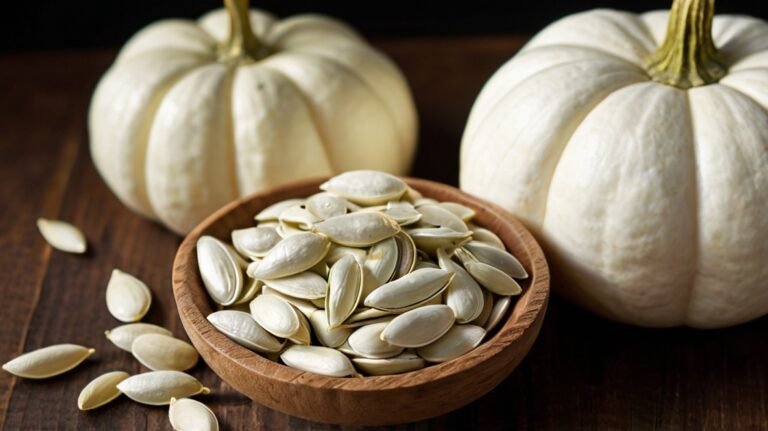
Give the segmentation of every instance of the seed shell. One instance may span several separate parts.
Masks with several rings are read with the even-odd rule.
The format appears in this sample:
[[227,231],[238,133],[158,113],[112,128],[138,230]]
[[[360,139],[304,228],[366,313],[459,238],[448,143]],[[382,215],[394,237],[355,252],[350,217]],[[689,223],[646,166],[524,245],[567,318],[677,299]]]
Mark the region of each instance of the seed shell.
[[351,330],[346,328],[331,328],[329,325],[324,311],[320,310],[316,310],[309,318],[314,333],[319,341],[325,346],[333,348],[339,347],[341,345],[346,341],[351,333]]
[[464,248],[472,254],[472,256],[480,262],[490,265],[504,272],[511,277],[520,279],[524,279],[528,277],[528,273],[519,261],[511,254],[504,250],[500,250],[493,246],[485,244],[481,242],[472,241],[464,245]]
[[260,227],[262,226],[243,229],[233,230],[231,236],[232,244],[237,251],[243,255],[250,258],[262,258],[282,239],[274,227]]
[[182,340],[167,335],[159,334],[145,334],[137,337],[134,341],[132,345],[131,351],[134,357],[144,366],[154,371],[167,370],[185,371],[193,367],[197,363],[199,355],[192,345]]
[[344,377],[351,376],[356,374],[354,367],[349,359],[343,353],[327,347],[294,345],[287,348],[279,357],[287,365],[305,371],[333,377]]
[[236,252],[228,245],[211,236],[201,236],[197,243],[197,259],[200,273],[206,289],[213,300],[220,305],[230,305],[237,301],[243,289],[244,283],[241,263],[236,256]]
[[153,324],[145,323],[128,323],[109,330],[105,331],[105,335],[114,345],[123,350],[130,352],[133,341],[140,335],[153,333],[172,336],[172,332],[167,329]]
[[140,403],[150,405],[169,405],[171,398],[181,398],[190,397],[199,394],[210,394],[210,389],[204,386],[195,377],[180,371],[151,371],[145,373],[134,375],[120,382],[117,387],[120,391],[133,400]]
[[464,265],[468,273],[484,287],[494,293],[505,296],[518,295],[522,292],[520,285],[514,279],[504,272],[490,265],[480,262],[467,262]]
[[321,261],[328,252],[331,243],[326,236],[308,232],[303,232],[284,239],[275,246],[262,260],[251,274],[253,278],[264,280],[279,278],[299,273],[311,268]]
[[346,255],[332,266],[330,271],[328,283],[328,289],[325,301],[325,307],[328,323],[331,328],[335,328],[342,324],[352,313],[356,309],[361,297],[363,289],[363,277],[362,266],[350,255]]
[[275,203],[267,207],[257,214],[254,219],[259,222],[259,226],[264,226],[262,222],[277,221],[281,213],[285,210],[291,207],[304,204],[305,199],[295,198],[297,199],[290,199]]
[[192,399],[184,398],[179,399],[171,398],[169,410],[169,420],[174,430],[179,431],[219,431],[219,426],[218,421],[214,413],[206,406],[198,401]]
[[379,212],[356,212],[330,218],[318,223],[314,226],[314,230],[327,236],[332,241],[338,244],[354,247],[366,247],[393,236],[400,231],[400,225],[389,217]]
[[387,358],[399,355],[403,351],[402,347],[393,345],[381,339],[382,332],[390,322],[382,322],[363,326],[355,330],[349,337],[347,341],[351,349],[355,351],[358,355],[369,358]]
[[286,301],[275,295],[267,295],[263,294],[256,297],[250,304],[251,315],[258,324],[276,337],[284,338],[288,338],[295,334],[300,328],[301,323],[299,319],[299,315],[296,309]]
[[417,349],[417,354],[429,362],[445,362],[456,358],[470,351],[479,345],[484,337],[486,332],[482,327],[471,325],[454,325],[448,332],[435,342],[426,346]]
[[83,411],[94,409],[106,404],[118,397],[121,393],[117,388],[117,384],[131,376],[127,373],[122,371],[113,371],[104,374],[94,379],[83,388],[80,393],[77,401],[79,409]]
[[403,353],[395,357],[384,359],[360,358],[353,358],[352,361],[357,368],[366,374],[375,376],[382,375],[386,375],[399,374],[424,368],[425,362],[422,358],[414,354],[408,353]]
[[455,317],[452,309],[445,304],[423,306],[404,313],[394,318],[381,333],[381,339],[393,345],[410,348],[422,347],[435,341],[448,331],[454,325]]
[[133,276],[117,269],[113,269],[106,291],[106,302],[109,312],[117,319],[124,322],[134,322],[140,320],[148,311],[152,301],[152,297],[151,292],[145,283]]
[[443,291],[455,276],[451,273],[440,269],[425,268],[416,270],[401,278],[388,283],[373,291],[364,301],[365,306],[387,311],[405,311],[428,301]]
[[446,304],[453,309],[458,323],[467,323],[477,318],[483,310],[483,306],[484,296],[481,288],[477,283],[459,264],[455,263],[443,249],[438,249],[437,252],[438,261],[441,268],[455,274],[454,278],[448,286],[446,290]]
[[320,189],[345,198],[355,203],[363,205],[376,205],[383,204],[391,200],[399,200],[408,189],[407,184],[395,176],[381,172],[368,170],[359,170],[357,171],[351,171],[335,176],[320,186]]
[[37,218],[37,226],[41,234],[49,245],[61,251],[80,254],[84,253],[87,248],[87,242],[82,232],[76,227],[71,224],[57,220],[52,220],[41,218]]
[[209,314],[207,318],[215,328],[239,344],[249,349],[263,353],[272,353],[279,352],[284,346],[284,342],[280,341],[260,326],[249,313],[231,310],[222,310]]
[[74,368],[94,353],[95,349],[73,344],[59,344],[42,348],[25,353],[3,364],[2,368],[6,371],[17,376],[32,379],[43,379],[61,374]]
[[315,273],[310,271],[306,271],[301,273],[277,279],[264,280],[264,284],[272,289],[289,296],[302,299],[310,299],[308,300],[323,298],[326,296],[327,284],[326,279]]

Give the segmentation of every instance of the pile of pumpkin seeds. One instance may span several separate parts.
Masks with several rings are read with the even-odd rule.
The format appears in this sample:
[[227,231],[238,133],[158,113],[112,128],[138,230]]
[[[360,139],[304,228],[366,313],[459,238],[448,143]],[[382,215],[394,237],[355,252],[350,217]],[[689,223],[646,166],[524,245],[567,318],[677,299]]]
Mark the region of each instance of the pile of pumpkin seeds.
[[[168,329],[152,324],[139,322],[150,308],[152,301],[151,291],[144,282],[125,272],[114,268],[106,290],[106,305],[111,315],[125,324],[104,332],[106,336],[115,346],[131,353],[140,363],[151,371],[131,376],[125,371],[111,371],[96,377],[82,389],[77,400],[78,409],[85,411],[101,407],[124,394],[136,402],[149,405],[169,405],[169,419],[175,430],[218,430],[218,422],[214,414],[202,403],[186,398],[200,394],[207,394],[211,391],[192,376],[184,372],[198,363],[198,352],[189,343],[173,337]],[[16,376],[33,379],[43,379],[59,375],[73,369],[95,353],[95,349],[73,344],[57,344],[25,353],[2,365],[3,369]],[[43,236],[54,248],[71,253],[84,253],[87,247],[84,235],[74,226],[63,221],[38,219],[38,226]]]
[[404,373],[459,357],[477,347],[506,315],[521,288],[516,279],[527,279],[528,273],[493,232],[471,223],[476,211],[461,204],[425,198],[397,177],[376,171],[352,171],[334,177],[319,187],[321,191],[305,199],[291,199],[273,204],[255,215],[256,225],[231,232],[231,244],[207,235],[197,241],[197,257],[200,274],[208,293],[219,309],[206,317],[221,332],[238,343],[266,357],[298,369],[334,377]]

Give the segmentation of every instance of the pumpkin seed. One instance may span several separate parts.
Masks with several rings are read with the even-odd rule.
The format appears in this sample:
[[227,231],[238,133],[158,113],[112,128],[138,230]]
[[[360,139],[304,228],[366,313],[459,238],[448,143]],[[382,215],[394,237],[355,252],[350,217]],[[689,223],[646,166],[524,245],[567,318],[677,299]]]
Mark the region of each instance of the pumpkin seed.
[[356,212],[330,218],[318,223],[314,226],[314,230],[327,236],[335,243],[347,246],[356,247],[366,247],[395,235],[400,231],[400,226],[393,220],[387,216],[379,212]]
[[464,249],[470,252],[472,256],[478,261],[492,266],[504,272],[511,277],[519,279],[525,279],[529,275],[520,262],[511,254],[504,250],[500,250],[493,246],[475,241],[471,241],[463,246]]
[[373,245],[368,251],[364,264],[364,287],[362,297],[365,297],[378,287],[390,281],[394,276],[399,261],[398,244],[394,236]]
[[192,345],[182,340],[167,335],[159,334],[145,334],[137,337],[134,341],[132,345],[131,351],[133,355],[141,364],[150,369],[155,371],[166,370],[184,371],[194,367],[198,360],[198,353]]
[[186,398],[177,399],[171,397],[169,411],[169,420],[174,430],[181,431],[219,431],[219,425],[216,417],[212,411],[206,406],[198,401]]
[[468,226],[473,233],[472,237],[473,241],[480,242],[492,246],[501,250],[507,250],[503,242],[496,234],[489,230],[475,225],[470,224]]
[[87,242],[82,232],[76,227],[71,224],[57,220],[51,220],[42,218],[38,218],[36,224],[41,234],[48,244],[61,251],[80,254],[85,253],[87,246]]
[[306,230],[311,228],[314,224],[322,220],[302,206],[294,206],[286,209],[280,214],[279,219],[282,226],[287,224],[296,226],[300,229]]
[[467,222],[473,218],[476,214],[475,210],[473,209],[458,203],[445,201],[447,202],[440,202],[439,206],[449,211],[461,219],[465,222]]
[[270,353],[279,352],[284,346],[284,342],[280,341],[260,326],[249,313],[231,310],[221,310],[213,313],[207,316],[208,321],[218,330],[239,344],[252,350],[263,353]]
[[114,268],[106,290],[106,302],[109,312],[117,319],[124,322],[134,322],[140,320],[146,313],[151,305],[152,299],[151,293],[148,287],[140,280],[131,275]]
[[304,204],[305,200],[297,198],[295,199],[289,199],[272,204],[261,211],[253,218],[259,222],[259,227],[264,225],[260,222],[277,221],[281,213],[288,208]]
[[438,248],[442,248],[449,249],[457,247],[468,240],[471,236],[471,231],[459,232],[443,227],[437,228],[417,228],[406,231],[412,238],[418,248],[425,251],[433,256]]
[[23,354],[3,364],[2,368],[6,371],[17,376],[32,379],[41,379],[56,376],[72,369],[81,363],[96,351],[92,348],[88,348],[73,344],[59,344],[42,348],[29,352]]
[[264,280],[279,278],[299,273],[312,268],[325,257],[330,247],[330,242],[326,236],[307,231],[284,239],[280,242],[265,256],[252,273],[253,278]]
[[390,282],[373,291],[364,301],[365,306],[387,311],[405,311],[421,304],[440,294],[453,279],[454,275],[441,269],[433,269],[428,268],[417,270],[399,279]]
[[105,335],[114,345],[123,350],[131,352],[131,347],[133,342],[138,336],[151,333],[172,336],[172,332],[167,329],[153,324],[143,323],[130,323],[105,331]]
[[328,264],[325,262],[321,260],[320,262],[308,270],[315,273],[326,279],[327,279],[329,272],[330,268]]
[[343,197],[352,202],[363,205],[379,205],[391,200],[399,200],[408,189],[407,184],[395,176],[381,172],[368,170],[360,170],[343,173],[332,178],[320,186],[320,189],[334,194]]
[[294,345],[289,347],[280,355],[280,359],[287,365],[301,370],[318,374],[334,377],[344,377],[351,376],[356,374],[354,367],[349,359],[343,353],[327,347]]
[[[281,298],[293,306],[306,317],[309,317],[312,313],[318,309],[311,301],[300,299],[286,295],[282,293],[272,289],[265,285],[262,289],[262,294],[268,294],[277,296]],[[324,298],[321,300],[324,301]]]
[[485,332],[489,332],[495,328],[501,321],[505,315],[511,303],[511,297],[502,297],[495,301],[491,312],[489,316],[488,320],[484,326]]
[[149,405],[166,405],[170,403],[171,398],[183,398],[201,394],[210,394],[210,389],[204,386],[195,377],[180,371],[151,371],[129,377],[118,384],[117,388],[128,397],[137,402]]
[[417,259],[417,249],[415,244],[411,237],[403,232],[399,232],[394,238],[397,244],[397,250],[398,260],[396,269],[394,274],[390,280],[398,279],[412,272],[414,269]]
[[329,325],[324,311],[320,310],[317,310],[312,313],[309,319],[314,333],[319,341],[325,346],[335,348],[343,344],[348,338],[351,333],[351,329],[341,328],[331,328]]
[[417,349],[417,354],[429,362],[445,362],[456,358],[470,351],[479,345],[484,337],[486,332],[482,327],[471,325],[454,325],[448,332],[435,342],[426,346]]
[[437,249],[437,255],[439,264],[442,269],[454,273],[455,277],[448,286],[446,292],[446,303],[454,312],[458,323],[467,323],[477,318],[483,310],[483,293],[482,289],[472,277],[458,264],[451,260],[448,254],[442,249]]
[[352,361],[356,367],[365,373],[372,376],[399,374],[424,368],[425,362],[422,358],[414,354],[408,353],[403,353],[392,358],[384,359],[358,358],[353,358]]
[[480,314],[477,318],[470,322],[471,324],[483,327],[488,321],[491,313],[493,309],[494,299],[493,294],[489,291],[483,288],[483,308]]
[[421,206],[417,209],[422,215],[421,222],[427,224],[447,228],[457,232],[468,232],[469,230],[463,220],[439,204],[433,205],[425,205]]
[[504,272],[490,265],[480,262],[467,262],[464,265],[468,273],[484,287],[494,293],[505,296],[518,295],[522,292],[520,285],[514,279]]
[[300,322],[298,313],[294,307],[278,296],[262,294],[256,297],[250,304],[251,315],[260,326],[277,337],[284,338],[288,338],[295,334],[299,331],[301,322]]
[[354,311],[360,300],[363,288],[363,277],[361,265],[350,255],[346,255],[331,267],[328,282],[328,291],[325,301],[325,310],[328,323],[331,328],[335,328],[342,324],[347,317]]
[[311,271],[306,271],[298,274],[276,279],[268,280],[264,280],[264,284],[276,291],[292,297],[304,299],[315,299],[324,298],[326,294],[327,284],[326,280],[322,277]]
[[326,192],[321,192],[309,197],[306,202],[306,208],[315,216],[320,219],[325,219],[341,215],[346,214],[349,208],[348,202],[342,198]]
[[243,229],[233,230],[231,236],[232,244],[237,251],[243,255],[250,258],[262,258],[282,239],[274,227],[260,227],[262,226]]
[[361,248],[351,247],[342,246],[334,244],[331,248],[326,257],[325,260],[327,264],[332,265],[343,257],[348,254],[351,255],[362,265],[365,261],[367,254],[366,250]]
[[257,294],[261,292],[263,286],[263,282],[255,279],[251,279],[248,283],[242,294],[236,301],[233,305],[237,305],[246,304],[250,302]]
[[363,326],[355,330],[349,337],[347,341],[351,349],[355,351],[358,355],[369,358],[387,358],[399,355],[403,351],[403,347],[393,345],[381,339],[382,332],[391,322],[382,322]]
[[402,226],[410,225],[419,222],[423,215],[411,204],[406,202],[398,202],[390,201],[381,211]]
[[236,256],[236,252],[231,247],[211,236],[201,236],[197,243],[197,258],[200,273],[207,291],[213,300],[220,305],[230,305],[236,302],[242,291],[244,282],[243,277],[241,263]]
[[290,223],[286,223],[281,221],[277,227],[275,227],[278,234],[284,239],[293,236],[305,233],[305,230],[303,230],[296,225]]
[[112,371],[104,374],[94,379],[83,388],[80,393],[77,401],[79,409],[83,411],[94,409],[104,405],[117,398],[121,393],[117,388],[117,384],[131,376],[127,373],[122,371]]
[[287,339],[295,344],[302,345],[307,345],[311,344],[311,331],[310,324],[307,318],[301,313],[297,313],[299,320],[300,325],[298,330]]
[[411,310],[394,318],[381,333],[381,339],[393,345],[413,348],[422,347],[435,341],[448,331],[454,325],[455,317],[453,311],[448,305],[428,305]]
[[347,341],[335,349],[348,356],[355,357],[360,357],[360,354],[354,351],[349,345],[348,339]]

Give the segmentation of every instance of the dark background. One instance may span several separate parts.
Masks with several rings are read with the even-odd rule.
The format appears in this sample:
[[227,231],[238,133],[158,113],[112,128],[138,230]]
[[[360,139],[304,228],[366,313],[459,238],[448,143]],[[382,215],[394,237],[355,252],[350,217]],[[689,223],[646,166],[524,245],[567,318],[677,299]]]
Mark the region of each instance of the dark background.
[[[637,11],[643,11],[669,7],[672,0],[567,0],[490,2],[486,1],[459,1],[453,2],[429,0],[351,1],[291,1],[264,0],[251,2],[252,6],[270,11],[280,17],[306,12],[316,12],[331,15],[347,21],[368,37],[469,35],[474,34],[533,34],[548,23],[567,14],[598,7],[605,7]],[[140,28],[159,19],[173,17],[195,18],[210,10],[222,6],[222,2],[211,0],[82,0],[76,1],[54,0],[17,0],[3,3],[2,24],[0,28],[0,52],[49,49],[118,47]],[[740,13],[768,19],[768,1],[742,0],[720,0],[717,5],[717,13]]]

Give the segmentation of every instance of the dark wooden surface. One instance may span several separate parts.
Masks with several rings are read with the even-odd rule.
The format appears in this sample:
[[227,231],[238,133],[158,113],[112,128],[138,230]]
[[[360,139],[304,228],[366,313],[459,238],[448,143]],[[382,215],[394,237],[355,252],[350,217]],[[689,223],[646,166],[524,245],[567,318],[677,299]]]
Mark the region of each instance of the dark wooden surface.
[[[70,373],[45,381],[21,380],[0,371],[0,425],[9,430],[50,429],[170,429],[165,409],[137,405],[124,398],[94,412],[78,412],[75,401],[80,390],[90,379],[108,370],[142,371],[136,361],[104,339],[103,331],[119,324],[107,313],[103,293],[113,266],[135,274],[149,283],[156,299],[145,320],[171,328],[178,337],[184,335],[175,310],[170,287],[171,263],[180,239],[157,225],[137,217],[120,204],[99,178],[88,155],[86,125],[88,102],[96,81],[113,59],[114,51],[20,54],[0,57],[0,270],[0,363],[24,351],[68,341],[97,348],[93,359]],[[737,327],[715,331],[637,329],[613,323],[592,316],[554,298],[540,336],[529,355],[515,372],[487,396],[453,413],[429,421],[407,425],[400,429],[516,429],[549,430],[576,429],[749,430],[768,429],[768,318]],[[423,139],[412,175],[454,184],[458,176],[458,147],[463,126],[474,98],[488,76],[521,46],[522,38],[477,38],[388,40],[377,43],[401,65],[413,88],[421,117]],[[335,428],[299,420],[262,408],[230,389],[202,364],[191,371],[215,392],[206,399],[226,430],[255,429],[330,429]],[[52,251],[37,233],[34,221],[39,216],[68,220],[83,228],[92,250],[83,257]]]

